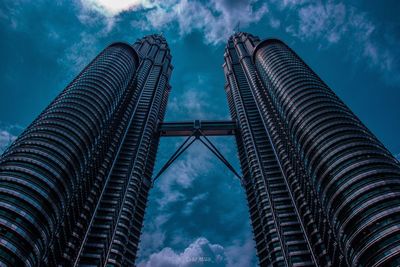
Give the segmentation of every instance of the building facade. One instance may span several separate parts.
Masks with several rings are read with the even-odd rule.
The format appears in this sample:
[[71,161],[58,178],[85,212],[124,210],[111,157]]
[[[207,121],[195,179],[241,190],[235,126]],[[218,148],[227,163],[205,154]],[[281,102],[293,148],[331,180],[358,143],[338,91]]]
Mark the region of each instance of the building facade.
[[226,47],[224,69],[226,80],[226,91],[232,119],[237,121],[240,134],[236,137],[243,176],[243,182],[246,192],[260,266],[400,266],[400,164],[390,153],[321,79],[284,43],[275,39],[260,40],[251,34],[237,33],[230,38]]
[[154,136],[158,122],[163,120],[168,96],[170,90],[169,81],[172,69],[169,49],[164,37],[152,34],[131,45],[123,43],[114,43],[101,52],[56,98],[5,152],[0,159],[0,266],[133,266],[136,255],[158,142],[158,138]]

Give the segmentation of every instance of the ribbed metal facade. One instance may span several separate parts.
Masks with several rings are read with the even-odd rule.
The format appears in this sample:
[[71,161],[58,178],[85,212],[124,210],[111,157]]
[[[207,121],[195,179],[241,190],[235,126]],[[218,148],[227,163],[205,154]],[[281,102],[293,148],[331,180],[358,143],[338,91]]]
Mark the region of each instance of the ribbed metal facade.
[[133,45],[118,43],[110,45],[93,60],[39,116],[7,150],[0,159],[0,266],[130,266],[134,265],[154,162],[159,139],[154,134],[158,122],[163,120],[168,96],[170,90],[169,79],[172,69],[168,45],[162,36],[152,35],[139,40]]
[[261,266],[400,266],[400,167],[398,162],[335,94],[287,45],[277,39],[269,39],[261,42],[258,38],[246,33],[237,33],[230,38],[226,48],[224,70],[226,78],[226,90],[232,118],[238,121],[241,133],[236,136],[256,245]]

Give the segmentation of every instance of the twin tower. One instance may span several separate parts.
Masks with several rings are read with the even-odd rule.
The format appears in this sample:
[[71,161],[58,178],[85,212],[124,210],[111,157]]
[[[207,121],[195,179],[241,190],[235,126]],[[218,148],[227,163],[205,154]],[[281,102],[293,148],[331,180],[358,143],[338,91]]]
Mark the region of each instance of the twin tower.
[[[400,266],[400,164],[391,154],[319,77],[284,42],[274,39],[260,40],[251,34],[237,33],[228,39],[224,57],[225,87],[235,136],[242,170],[241,181],[245,189],[260,266]],[[114,43],[101,52],[51,103],[0,157],[0,266],[134,266],[139,242],[159,139],[174,127],[162,127],[170,89],[169,81],[172,71],[170,51],[165,39],[159,35],[147,36],[133,44]],[[186,127],[187,135],[200,131],[204,136],[223,132],[227,123],[197,122]],[[185,133],[177,123],[175,130]]]

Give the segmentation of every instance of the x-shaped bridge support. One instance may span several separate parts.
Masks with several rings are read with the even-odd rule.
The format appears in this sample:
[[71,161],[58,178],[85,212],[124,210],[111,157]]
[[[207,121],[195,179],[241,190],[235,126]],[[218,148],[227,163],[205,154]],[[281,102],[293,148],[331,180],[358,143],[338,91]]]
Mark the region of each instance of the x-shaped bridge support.
[[185,140],[172,155],[155,176],[152,180],[152,184],[154,185],[155,181],[171,166],[173,162],[189,148],[195,141],[199,141],[215,155],[241,182],[242,178],[234,168],[207,136],[219,136],[236,135],[238,129],[235,121],[204,121],[196,120],[193,122],[172,122],[160,123],[158,129],[158,134],[162,137],[168,137],[188,136]]

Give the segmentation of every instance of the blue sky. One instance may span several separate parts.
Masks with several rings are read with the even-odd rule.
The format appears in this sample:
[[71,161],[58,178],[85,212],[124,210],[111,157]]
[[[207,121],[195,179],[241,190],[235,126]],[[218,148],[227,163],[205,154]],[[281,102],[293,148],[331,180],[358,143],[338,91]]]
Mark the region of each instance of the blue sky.
[[[132,42],[146,34],[163,32],[168,41],[172,52],[174,69],[171,81],[172,87],[166,120],[225,119],[229,117],[223,86],[224,78],[221,66],[225,41],[240,21],[240,29],[264,37],[277,37],[289,44],[343,100],[395,155],[400,156],[400,122],[398,118],[400,111],[400,52],[398,48],[400,37],[399,1],[393,0],[378,1],[368,0],[341,1],[273,0],[266,1],[248,0],[165,0],[143,1],[137,0],[67,0],[1,0],[0,8],[0,150],[4,149],[40,112],[91,59],[108,44],[115,41]],[[238,181],[200,144],[196,144],[160,178],[151,192],[138,262],[139,266],[254,266],[256,259],[244,193]],[[239,170],[234,139],[228,138],[214,138],[215,143]],[[165,161],[182,140],[168,139],[161,142],[156,169]]]

